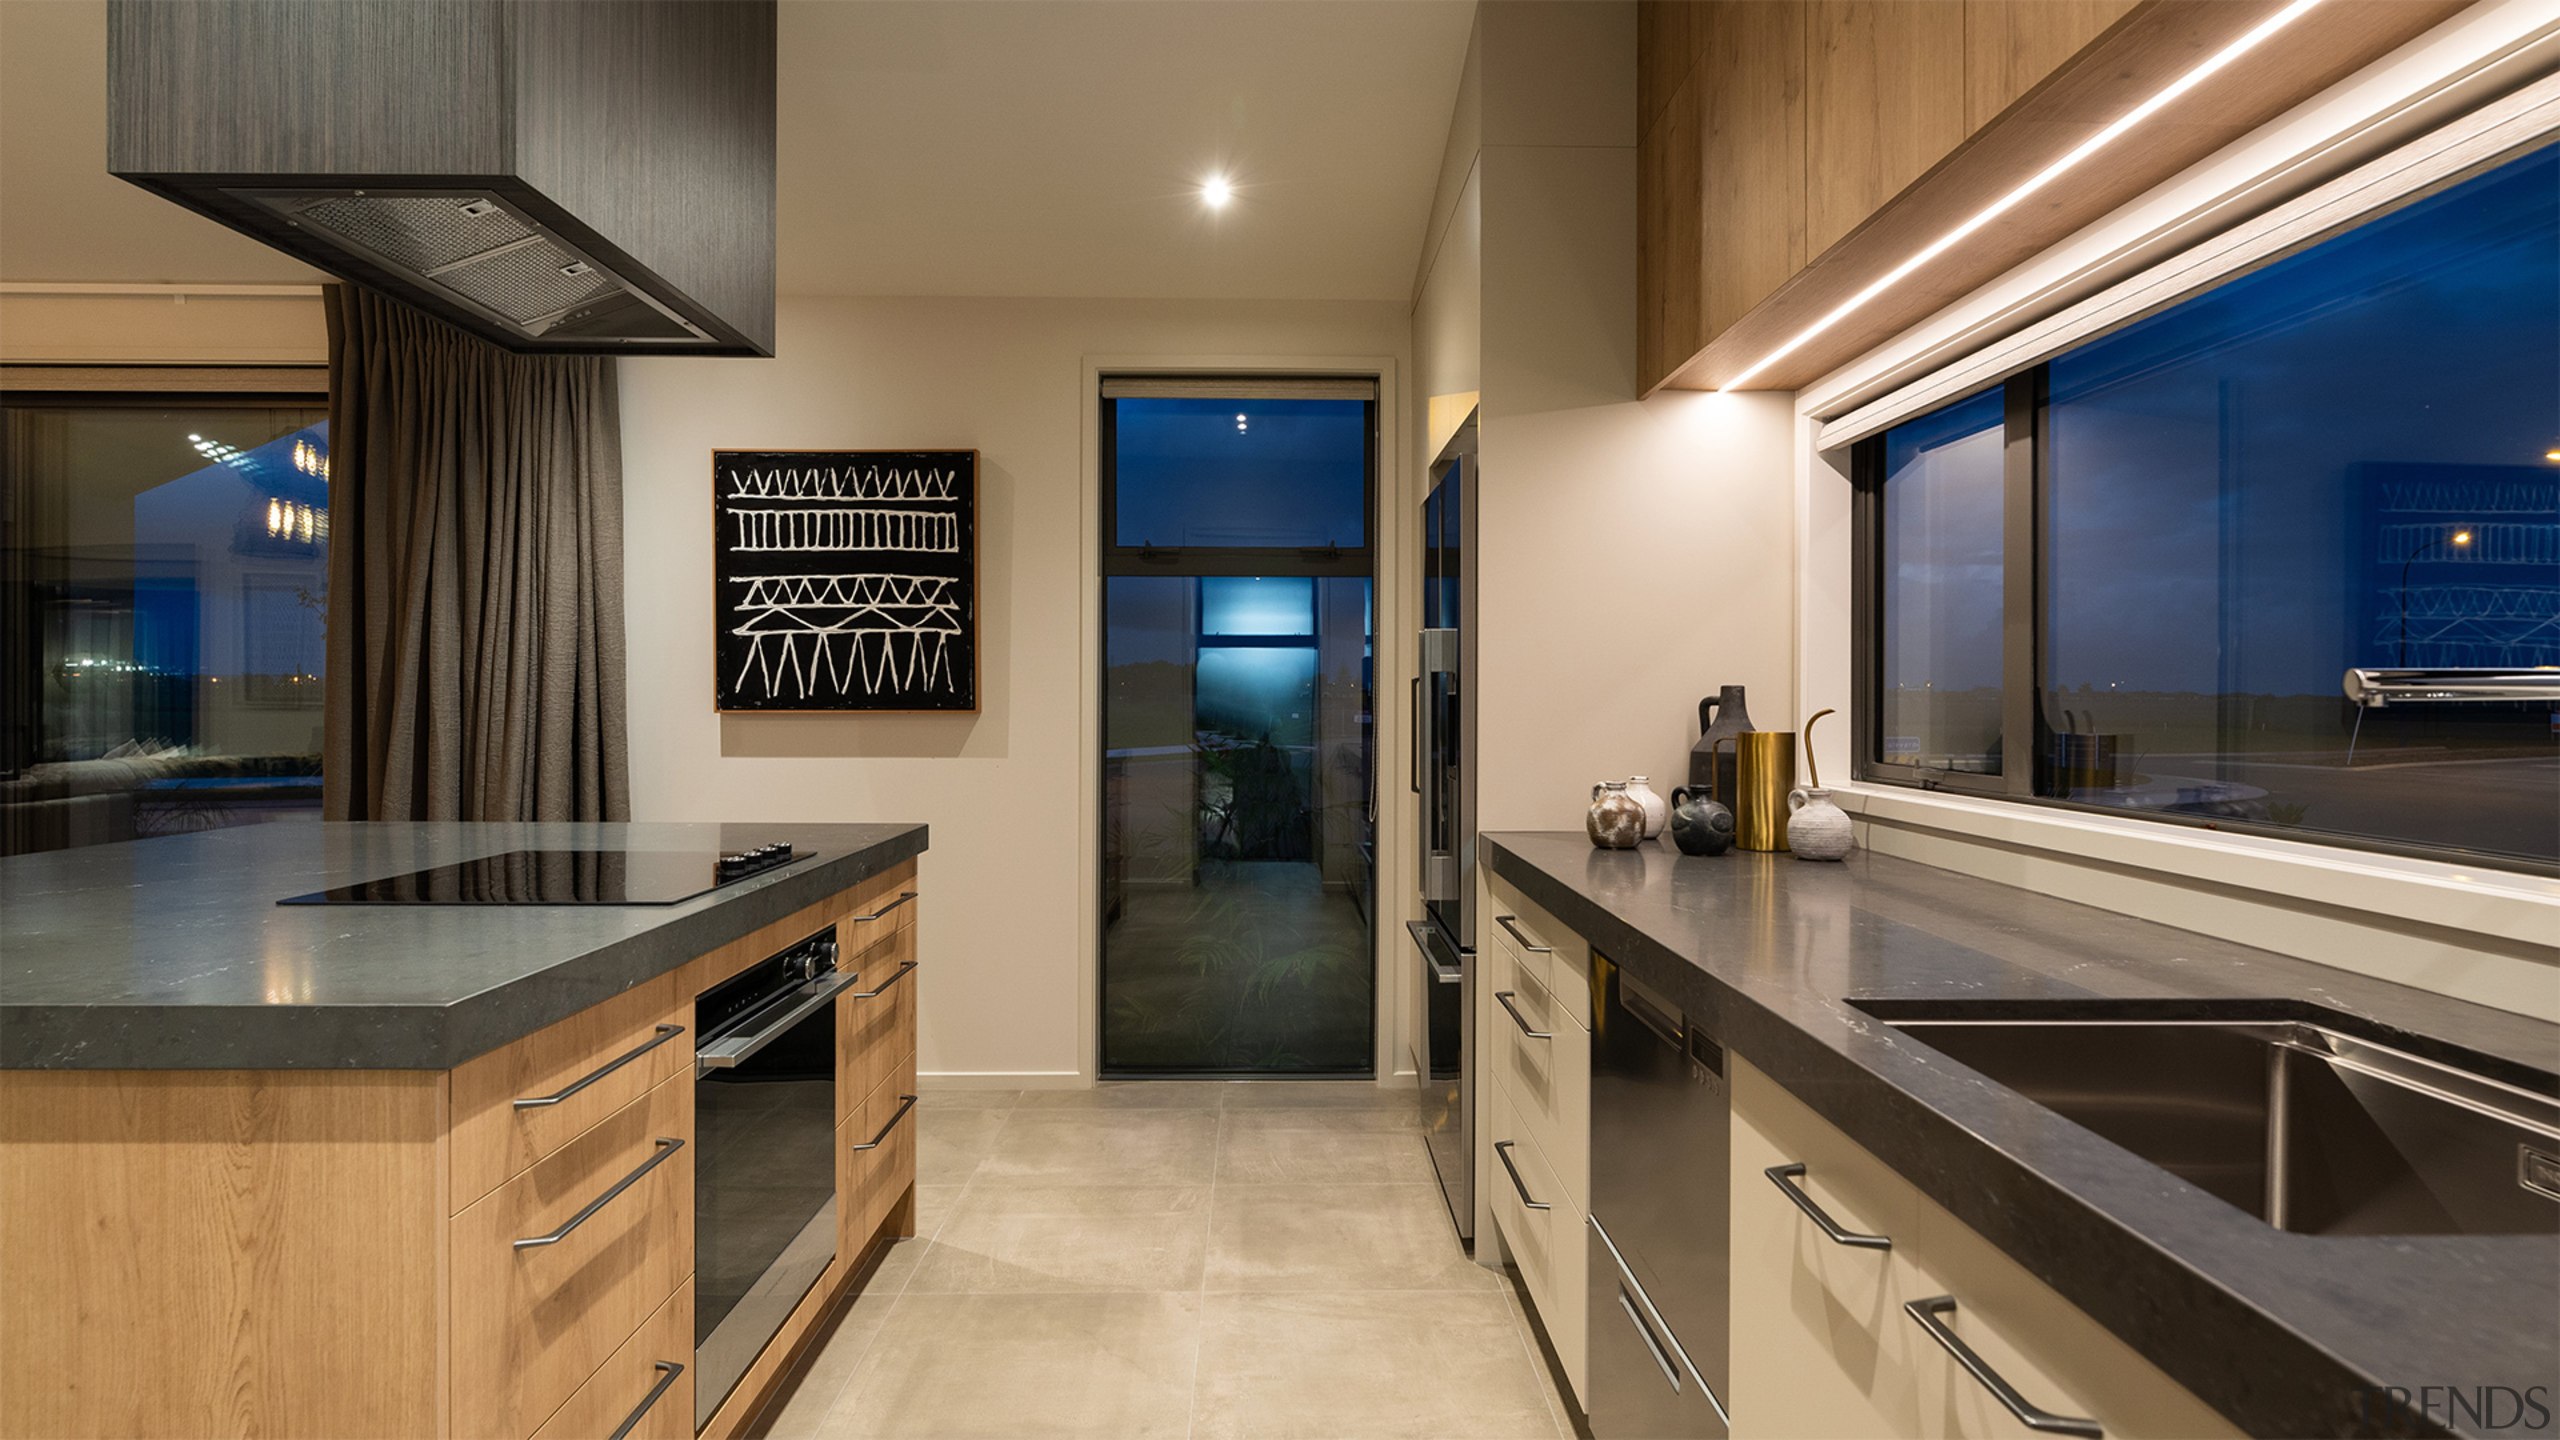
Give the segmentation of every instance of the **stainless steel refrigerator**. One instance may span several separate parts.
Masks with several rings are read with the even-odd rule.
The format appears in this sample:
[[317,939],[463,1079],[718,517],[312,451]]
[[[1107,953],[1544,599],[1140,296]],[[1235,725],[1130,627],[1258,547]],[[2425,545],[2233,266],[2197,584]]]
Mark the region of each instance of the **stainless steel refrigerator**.
[[1420,1051],[1415,1058],[1426,1140],[1459,1236],[1473,1241],[1473,997],[1475,966],[1475,696],[1469,683],[1476,652],[1475,546],[1478,481],[1475,420],[1471,416],[1431,466],[1431,487],[1423,508],[1423,625],[1419,671],[1414,680],[1414,787],[1421,797],[1418,845],[1424,918],[1408,925],[1422,956]]

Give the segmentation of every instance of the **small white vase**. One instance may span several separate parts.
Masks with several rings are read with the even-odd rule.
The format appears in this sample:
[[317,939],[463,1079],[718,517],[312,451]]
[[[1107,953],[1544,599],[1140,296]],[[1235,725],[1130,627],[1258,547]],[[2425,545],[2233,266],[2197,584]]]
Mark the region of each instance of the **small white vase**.
[[1626,793],[1643,807],[1644,818],[1643,839],[1656,839],[1667,829],[1669,815],[1668,802],[1650,788],[1648,776],[1636,775],[1629,778],[1625,783]]
[[1797,788],[1788,792],[1790,815],[1785,828],[1789,848],[1799,860],[1835,861],[1844,858],[1854,846],[1853,826],[1849,816],[1831,800],[1828,788]]

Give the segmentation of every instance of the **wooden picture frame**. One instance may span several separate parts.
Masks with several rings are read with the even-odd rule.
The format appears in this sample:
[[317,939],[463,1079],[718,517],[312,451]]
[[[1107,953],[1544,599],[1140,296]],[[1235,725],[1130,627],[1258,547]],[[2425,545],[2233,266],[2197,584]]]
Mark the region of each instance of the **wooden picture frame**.
[[713,678],[715,710],[724,714],[976,714],[979,707],[977,499],[980,455],[976,450],[716,450],[712,452],[714,609]]

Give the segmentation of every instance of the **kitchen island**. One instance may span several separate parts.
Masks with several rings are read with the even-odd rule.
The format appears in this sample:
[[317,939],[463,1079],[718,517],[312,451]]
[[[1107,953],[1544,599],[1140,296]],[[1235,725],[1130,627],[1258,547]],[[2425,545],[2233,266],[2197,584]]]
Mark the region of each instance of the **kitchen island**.
[[[2255,1434],[2549,1434],[2560,1363],[2560,1204],[2517,1190],[2512,1141],[2497,1203],[2522,1222],[2475,1227],[2351,1223],[2299,1234],[2177,1175],[1934,1046],[1927,1021],[2157,1024],[2184,1020],[2317,1025],[2505,1086],[2542,1115],[2559,1095],[2560,1026],[1861,850],[1841,864],[1806,863],[1782,853],[1685,858],[1651,843],[1630,851],[1596,851],[1580,833],[1489,833],[1482,851],[1496,910],[1516,911],[1559,975],[1577,946],[1585,974],[1623,969],[1714,1037],[1733,1085],[1732,1423],[1735,1435],[1898,1433],[1897,1424],[1968,1427],[1989,1393],[1951,1368],[1903,1303],[1954,1290],[1953,1326],[1987,1352],[2004,1302],[2017,1320],[1997,1361],[2032,1401],[2102,1411],[2106,1434],[2197,1433],[2197,1417]],[[1896,1279],[1904,1259],[1931,1260],[1931,1244],[1967,1269]],[[2171,1129],[2188,1137],[2251,1117],[2195,1112]],[[1825,1385],[1849,1402],[1824,1416],[1813,1405]],[[1843,1233],[1823,1235],[1791,1185]],[[2105,1417],[2107,1387],[2135,1397]]]
[[[695,1434],[696,1159],[697,996],[823,936],[848,983],[828,1002],[833,1055],[796,1061],[818,1081],[818,1172],[835,1176],[806,1291],[723,1394],[704,1397],[703,1434],[734,1435],[750,1424],[817,1323],[852,1291],[880,1244],[912,1229],[915,971],[923,826],[277,824],[0,860],[0,1275],[6,1275],[9,1340],[0,1357],[0,1435],[550,1436]],[[527,851],[578,852],[571,893],[610,897],[623,873],[702,863],[701,893],[671,904],[280,905],[288,897]],[[797,847],[792,862],[713,885],[708,856],[784,841]]]

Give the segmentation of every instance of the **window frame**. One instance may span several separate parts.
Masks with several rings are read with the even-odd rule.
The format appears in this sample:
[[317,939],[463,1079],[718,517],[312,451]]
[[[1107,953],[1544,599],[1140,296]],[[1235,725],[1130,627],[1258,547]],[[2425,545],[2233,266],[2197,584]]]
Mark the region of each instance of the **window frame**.
[[1364,407],[1363,543],[1357,547],[1324,546],[1286,547],[1127,546],[1118,542],[1117,403],[1118,397],[1098,396],[1099,576],[1148,576],[1224,577],[1247,573],[1273,577],[1376,578],[1374,559],[1379,521],[1380,400],[1373,396],[1360,402]]

